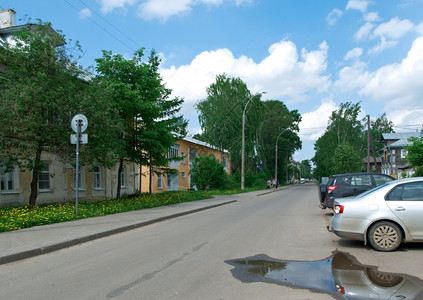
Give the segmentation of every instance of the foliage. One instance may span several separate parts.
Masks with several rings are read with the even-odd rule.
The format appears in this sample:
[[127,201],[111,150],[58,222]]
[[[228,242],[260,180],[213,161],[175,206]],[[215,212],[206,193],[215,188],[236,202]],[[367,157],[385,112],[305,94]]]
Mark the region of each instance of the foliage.
[[348,143],[343,143],[338,145],[333,156],[332,171],[333,174],[339,174],[346,173],[359,172],[362,165],[361,160],[361,156],[357,149]]
[[408,151],[407,158],[410,162],[411,165],[415,168],[415,172],[414,176],[419,177],[419,176],[423,176],[423,138],[412,137],[408,140],[413,143],[413,144],[407,147],[406,146],[407,153]]
[[[73,56],[66,47],[64,36],[52,30],[49,23],[40,23],[24,26],[21,31],[15,33],[14,43],[0,47],[0,65],[4,66],[4,71],[1,75],[0,87],[2,91],[0,109],[0,121],[2,125],[0,131],[0,160],[8,166],[16,165],[23,169],[32,170],[31,192],[29,202],[31,206],[35,206],[38,190],[38,177],[39,171],[42,166],[41,155],[43,151],[54,153],[63,158],[68,158],[72,148],[69,142],[69,136],[70,122],[73,115],[79,113],[83,108],[84,103],[79,100],[85,97],[87,86],[81,78],[85,76],[85,72],[76,63]],[[80,49],[76,43],[76,50]]]
[[[185,133],[186,122],[181,117],[176,115],[179,111],[183,100],[178,98],[170,99],[171,90],[165,88],[158,71],[160,61],[154,50],[151,53],[148,62],[143,62],[143,49],[139,49],[134,54],[133,58],[128,60],[119,54],[113,55],[111,51],[103,51],[103,57],[96,60],[96,69],[98,73],[96,80],[104,87],[107,92],[113,107],[119,117],[117,123],[121,130],[118,136],[119,144],[114,153],[119,161],[119,172],[121,172],[124,159],[142,165],[154,165],[157,171],[161,168],[167,169],[168,161],[166,155],[169,149],[179,137]],[[120,182],[117,182],[117,197],[120,198]],[[117,180],[120,181],[120,175]]]
[[250,130],[258,127],[257,116],[259,116],[261,108],[260,94],[252,96],[246,85],[240,78],[232,78],[223,74],[216,76],[216,82],[210,85],[207,89],[207,98],[198,102],[196,108],[199,113],[199,120],[202,131],[202,139],[222,150],[228,150],[231,155],[231,161],[238,170],[241,164],[241,148],[242,126],[242,118],[244,110],[246,115],[245,148],[246,158],[254,154],[255,130]]
[[198,189],[202,190],[211,189],[222,188],[226,180],[226,173],[223,165],[212,156],[196,156],[193,163],[191,170],[191,178],[194,184]]
[[8,207],[0,209],[0,218],[2,221],[0,224],[0,232],[17,230],[34,226],[64,222],[73,220],[100,216],[142,209],[174,204],[211,198],[212,194],[199,191],[174,191],[154,194],[142,194],[135,198],[131,197],[123,197],[120,199],[106,200],[91,202],[80,202],[78,206],[78,216],[75,215],[75,204],[70,203],[64,204],[56,204],[40,205],[34,208],[29,206],[17,207]]
[[[363,127],[358,118],[361,108],[359,103],[353,104],[349,102],[342,103],[338,109],[332,112],[328,125],[325,132],[315,143],[315,154],[312,160],[316,167],[314,171],[315,178],[320,178],[323,176],[328,176],[337,172],[340,168],[334,165],[334,156],[338,146],[348,144],[358,151],[359,155],[353,157],[361,163],[361,159],[365,156],[363,147],[362,138]],[[352,165],[346,165],[345,172],[355,171],[355,163]],[[338,155],[342,156],[345,149],[338,151]],[[348,171],[348,166],[352,168]]]
[[259,127],[257,136],[258,144],[256,148],[259,155],[257,159],[258,162],[262,162],[264,170],[270,171],[274,178],[275,170],[276,140],[278,143],[277,147],[278,155],[278,175],[278,179],[286,175],[286,170],[289,159],[294,153],[296,150],[301,149],[302,143],[297,133],[299,130],[299,124],[301,120],[301,115],[297,110],[289,111],[285,104],[283,102],[276,100],[264,101],[264,114]]

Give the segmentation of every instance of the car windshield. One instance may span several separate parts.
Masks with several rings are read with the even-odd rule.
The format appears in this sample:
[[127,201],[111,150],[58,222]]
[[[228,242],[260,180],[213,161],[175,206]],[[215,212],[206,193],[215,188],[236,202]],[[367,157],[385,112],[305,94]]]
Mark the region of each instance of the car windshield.
[[382,188],[383,188],[388,185],[390,185],[390,183],[389,182],[384,184],[369,190],[362,193],[356,196],[357,198],[361,198],[373,193],[377,191]]

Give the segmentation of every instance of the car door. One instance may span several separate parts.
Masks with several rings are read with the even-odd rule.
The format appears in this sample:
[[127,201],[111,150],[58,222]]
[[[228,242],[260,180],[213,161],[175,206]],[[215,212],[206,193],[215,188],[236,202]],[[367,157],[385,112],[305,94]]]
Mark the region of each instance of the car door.
[[412,238],[416,240],[423,240],[423,181],[417,181],[403,184],[396,186],[385,198],[387,204],[396,217],[406,226]]

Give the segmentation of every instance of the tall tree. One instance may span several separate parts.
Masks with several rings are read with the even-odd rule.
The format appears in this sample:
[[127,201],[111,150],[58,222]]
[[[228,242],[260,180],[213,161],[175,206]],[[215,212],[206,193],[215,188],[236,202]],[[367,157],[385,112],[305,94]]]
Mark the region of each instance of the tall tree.
[[[54,31],[49,23],[40,23],[23,26],[21,31],[17,32],[14,37],[14,43],[6,44],[4,48],[0,47],[0,66],[2,66],[3,72],[0,79],[1,98],[0,109],[0,121],[2,125],[0,129],[0,160],[9,166],[15,164],[21,168],[32,171],[31,191],[29,201],[30,206],[35,206],[38,192],[38,175],[42,166],[41,155],[43,151],[54,153],[60,156],[68,156],[71,149],[69,142],[69,127],[73,113],[79,112],[80,99],[85,92],[86,84],[80,79],[85,74],[75,61],[73,55],[66,46],[64,36]],[[72,50],[80,49],[76,43],[77,47]]]
[[199,121],[203,132],[202,137],[204,140],[222,150],[228,150],[231,156],[231,160],[237,168],[240,168],[241,162],[242,118],[244,110],[246,119],[245,134],[245,152],[246,157],[254,156],[256,129],[259,125],[259,117],[262,110],[261,94],[252,95],[248,89],[246,84],[239,78],[232,78],[224,74],[216,76],[216,82],[210,85],[207,89],[207,98],[198,102],[196,106],[199,116]]
[[358,118],[358,116],[361,110],[360,103],[354,104],[350,102],[346,102],[341,104],[337,110],[333,111],[329,119],[329,122],[325,132],[315,143],[315,154],[312,160],[316,167],[314,171],[316,177],[328,176],[336,172],[337,168],[334,164],[334,155],[336,150],[339,145],[344,145],[347,143],[355,149],[360,154],[357,156],[353,156],[361,162],[361,159],[365,156],[362,139],[363,126]]
[[[98,81],[104,84],[109,94],[114,107],[119,117],[119,126],[123,129],[119,134],[119,146],[116,150],[119,162],[118,175],[122,172],[124,159],[141,165],[153,165],[157,167],[165,167],[167,163],[166,155],[170,146],[185,132],[186,123],[181,116],[176,116],[184,99],[179,98],[169,99],[172,90],[166,89],[158,72],[160,61],[153,49],[147,63],[143,61],[143,49],[139,49],[134,53],[134,57],[128,60],[118,54],[113,55],[111,51],[103,51],[103,58],[96,59],[98,76]],[[117,191],[117,197],[120,198],[120,176],[118,176]]]
[[281,171],[277,173],[279,178],[283,176],[286,177],[286,169],[290,158],[296,150],[301,149],[302,144],[298,135],[299,127],[299,123],[301,120],[301,116],[297,110],[290,111],[283,102],[276,100],[264,101],[264,112],[261,118],[257,136],[258,138],[256,150],[258,154],[258,161],[261,161],[264,169],[274,177],[275,171],[276,142],[278,142],[277,150],[278,150],[277,168]]

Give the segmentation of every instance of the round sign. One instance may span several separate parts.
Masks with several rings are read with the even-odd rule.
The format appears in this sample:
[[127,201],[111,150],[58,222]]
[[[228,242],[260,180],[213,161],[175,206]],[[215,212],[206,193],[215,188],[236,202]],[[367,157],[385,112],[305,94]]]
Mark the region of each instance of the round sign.
[[78,133],[78,125],[80,126],[80,130],[79,132],[81,133],[85,131],[88,125],[88,121],[86,117],[82,114],[78,114],[73,117],[71,123],[71,127],[75,133]]

